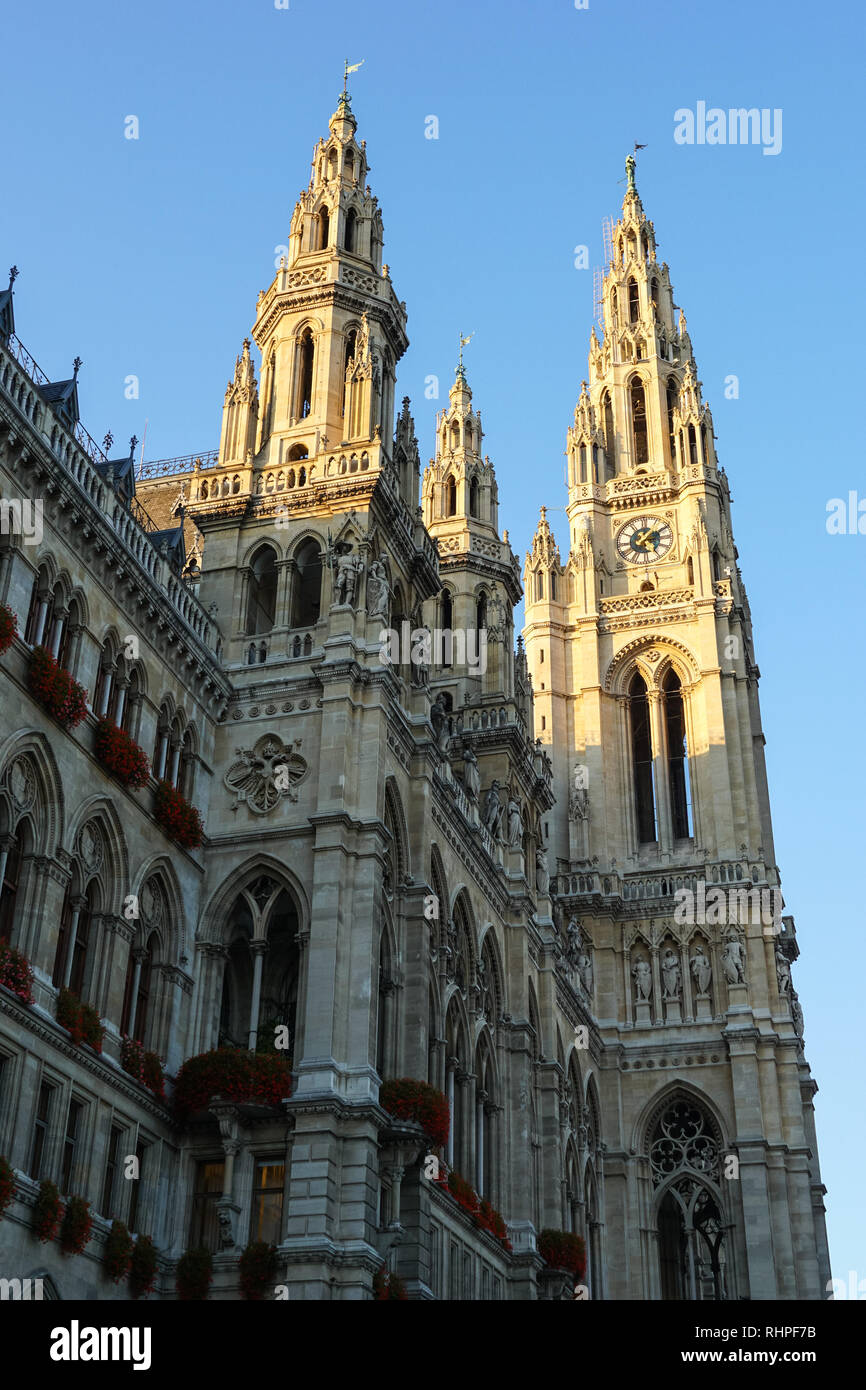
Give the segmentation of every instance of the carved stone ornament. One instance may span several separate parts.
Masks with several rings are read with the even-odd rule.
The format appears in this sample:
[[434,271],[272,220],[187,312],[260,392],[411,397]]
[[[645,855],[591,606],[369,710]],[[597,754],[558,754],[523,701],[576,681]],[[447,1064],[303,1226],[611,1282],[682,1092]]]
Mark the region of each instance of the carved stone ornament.
[[284,797],[292,801],[298,801],[298,787],[309,775],[309,766],[296,750],[301,744],[300,738],[292,745],[284,745],[282,740],[272,735],[266,735],[256,743],[253,749],[237,749],[238,760],[229,767],[224,779],[226,787],[236,794],[236,806],[244,801],[250,810],[257,814],[267,814],[273,811]]
[[78,838],[78,855],[82,864],[89,874],[96,874],[101,867],[103,859],[103,849],[102,840],[97,828],[93,823],[89,822],[80,830]]
[[36,779],[28,757],[20,756],[11,763],[6,776],[6,781],[8,789],[16,808],[21,811],[25,811],[31,807],[35,799],[36,789]]

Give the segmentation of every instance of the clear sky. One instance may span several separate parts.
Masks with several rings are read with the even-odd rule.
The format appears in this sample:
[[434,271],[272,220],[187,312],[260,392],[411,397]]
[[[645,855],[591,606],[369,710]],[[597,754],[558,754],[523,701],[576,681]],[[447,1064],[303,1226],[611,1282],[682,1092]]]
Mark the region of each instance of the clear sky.
[[[592,310],[592,270],[575,270],[575,246],[588,245],[591,266],[602,262],[601,220],[621,205],[625,154],[640,141],[637,184],[685,313],[734,500],[734,531],[753,612],[779,866],[802,952],[794,974],[805,1013],[835,1275],[866,1278],[863,910],[853,868],[864,859],[864,536],[826,534],[827,500],[866,492],[862,439],[851,440],[862,410],[864,184],[862,163],[863,19],[860,4],[770,0],[701,4],[678,0],[592,0],[580,11],[571,0],[356,1],[182,0],[19,4],[4,17],[1,267],[17,262],[16,320],[20,338],[51,378],[65,377],[80,354],[82,419],[97,440],[110,428],[119,446],[147,425],[146,457],[153,459],[217,446],[224,388],[309,170],[312,150],[337,102],[344,57],[366,65],[349,81],[381,208],[393,285],[408,305],[411,346],[398,371],[397,398],[411,396],[423,458],[432,454],[435,401],[424,398],[425,377],[438,375],[445,396],[455,361],[457,330],[476,331],[465,360],[500,485],[500,520],[522,556],[542,503],[565,551],[563,449],[585,365]],[[782,110],[782,150],[771,156],[756,146],[675,143],[675,111],[699,105]],[[140,399],[125,399],[127,376],[140,378]],[[127,116],[138,116],[139,140],[123,137]],[[725,399],[725,377],[738,377],[739,399]],[[425,139],[428,116],[438,117],[438,139]]]

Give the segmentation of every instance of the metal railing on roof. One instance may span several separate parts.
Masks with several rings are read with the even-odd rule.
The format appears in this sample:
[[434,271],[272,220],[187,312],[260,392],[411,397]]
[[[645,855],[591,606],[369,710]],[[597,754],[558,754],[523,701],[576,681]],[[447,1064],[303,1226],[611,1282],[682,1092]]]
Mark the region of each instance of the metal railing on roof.
[[203,469],[216,466],[218,462],[219,449],[209,451],[166,459],[157,460],[141,464],[137,473],[137,480],[143,480],[183,473],[192,472],[198,463]]

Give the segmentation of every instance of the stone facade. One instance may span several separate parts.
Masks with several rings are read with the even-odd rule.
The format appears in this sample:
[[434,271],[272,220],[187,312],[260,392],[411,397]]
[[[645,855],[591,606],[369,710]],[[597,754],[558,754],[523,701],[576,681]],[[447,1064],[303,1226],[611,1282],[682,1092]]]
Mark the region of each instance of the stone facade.
[[[292,217],[287,256],[258,300],[253,330],[260,380],[246,339],[225,394],[218,451],[135,468],[92,441],[78,418],[77,379],[51,384],[15,337],[11,289],[0,298],[0,499],[41,500],[44,533],[0,535],[0,600],[18,616],[18,636],[0,660],[0,935],[28,957],[35,976],[30,1005],[0,984],[0,1150],[16,1169],[16,1194],[3,1219],[4,1275],[43,1278],[58,1298],[125,1297],[99,1268],[111,1218],[153,1238],[161,1254],[156,1296],[173,1298],[177,1259],[199,1243],[214,1253],[214,1297],[239,1297],[238,1254],[255,1238],[278,1246],[280,1297],[362,1300],[387,1266],[416,1298],[515,1299],[571,1295],[547,1275],[537,1244],[544,1227],[584,1235],[590,1298],[817,1298],[829,1273],[809,1074],[790,966],[797,954],[793,923],[679,922],[676,891],[720,884],[777,890],[748,607],[731,534],[729,495],[685,330],[631,178],[605,284],[605,327],[568,436],[570,555],[563,565],[543,512],[524,576],[499,523],[497,482],[461,359],[424,476],[407,398],[393,426],[397,362],[406,350],[406,313],[382,261],[383,225],[348,97],[342,95]],[[126,1035],[160,1056],[171,1079],[186,1060],[219,1047],[282,1050],[292,1063],[292,1094],[276,1109],[217,1099],[183,1123],[121,1065]],[[95,1230],[84,1253],[66,1259],[29,1229],[40,1178],[91,1202]],[[416,1126],[397,1125],[378,1102],[383,1078],[423,1079],[447,1094],[452,1116],[448,1146],[435,1153]],[[72,730],[51,718],[29,688],[31,651],[41,645],[89,692],[88,715]],[[147,785],[124,788],[98,755],[98,720],[120,725],[151,759]],[[205,842],[182,849],[155,815],[160,782],[201,810]],[[455,1170],[506,1218],[508,1242],[478,1228],[435,1178]],[[106,1031],[99,1054],[56,1021],[62,988],[93,1005]],[[526,636],[514,642],[513,610],[526,588]]]

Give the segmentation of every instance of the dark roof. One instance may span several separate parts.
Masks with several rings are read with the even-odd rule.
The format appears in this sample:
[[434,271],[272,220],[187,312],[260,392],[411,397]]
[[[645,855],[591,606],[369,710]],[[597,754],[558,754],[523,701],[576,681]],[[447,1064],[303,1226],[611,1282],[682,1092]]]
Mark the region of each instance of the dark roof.
[[115,488],[121,484],[127,484],[131,479],[132,487],[124,489],[134,495],[134,459],[130,456],[122,458],[110,459],[105,462],[96,461],[95,466],[101,477],[106,478],[109,471],[113,469],[113,479]]
[[14,318],[13,295],[12,286],[0,292],[0,332],[5,337],[14,332]]
[[64,381],[51,383],[38,387],[41,395],[48,403],[65,402],[73,398],[76,393],[77,382],[75,378]]
[[186,559],[182,525],[170,529],[148,532],[149,539],[157,551],[161,553],[162,543],[166,543],[169,560],[175,560],[182,566]]

